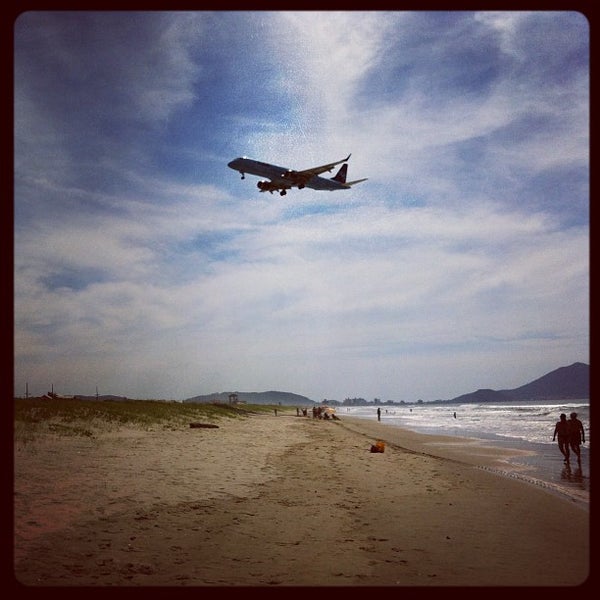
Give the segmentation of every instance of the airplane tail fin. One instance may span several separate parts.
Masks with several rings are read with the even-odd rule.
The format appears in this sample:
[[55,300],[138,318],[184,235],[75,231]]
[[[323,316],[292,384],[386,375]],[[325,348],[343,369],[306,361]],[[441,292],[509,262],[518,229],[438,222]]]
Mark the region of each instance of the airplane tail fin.
[[347,173],[348,165],[347,163],[344,163],[337,173],[337,174],[331,179],[340,183],[346,183],[346,177]]
[[344,186],[349,188],[353,185],[367,180],[367,178],[359,179],[354,181],[348,182],[346,180],[348,167],[348,163],[344,163],[341,167],[336,175],[331,179],[335,181],[344,185]]

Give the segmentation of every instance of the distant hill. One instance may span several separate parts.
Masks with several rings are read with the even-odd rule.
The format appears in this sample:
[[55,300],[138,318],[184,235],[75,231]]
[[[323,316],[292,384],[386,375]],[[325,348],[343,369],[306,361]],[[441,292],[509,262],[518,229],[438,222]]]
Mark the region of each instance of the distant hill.
[[527,384],[514,389],[496,391],[491,389],[480,389],[474,392],[456,397],[445,402],[460,403],[473,403],[500,402],[522,400],[551,400],[590,399],[590,368],[587,364],[576,362],[569,366],[559,368]]
[[268,391],[264,392],[224,392],[198,396],[186,399],[182,402],[187,403],[212,403],[216,402],[223,403],[228,403],[230,393],[236,393],[239,401],[245,402],[249,404],[258,404],[279,405],[298,406],[298,407],[316,404],[314,401],[304,396],[289,392],[273,391]]
[[[590,399],[590,365],[577,362],[569,366],[559,368],[529,383],[514,389],[495,390],[491,389],[482,389],[447,400],[434,400],[433,403],[479,403],[504,402],[526,400],[553,400]],[[251,404],[279,405],[303,407],[319,404],[305,396],[289,392],[273,391],[265,392],[223,392],[197,396],[183,400],[184,403],[228,403],[230,394],[236,393],[239,401]],[[114,395],[92,396],[77,395],[69,397],[81,400],[91,400],[128,401],[128,398]],[[50,392],[45,397],[67,398]],[[371,404],[364,400],[365,405]],[[335,401],[331,401],[335,404],[341,404]]]

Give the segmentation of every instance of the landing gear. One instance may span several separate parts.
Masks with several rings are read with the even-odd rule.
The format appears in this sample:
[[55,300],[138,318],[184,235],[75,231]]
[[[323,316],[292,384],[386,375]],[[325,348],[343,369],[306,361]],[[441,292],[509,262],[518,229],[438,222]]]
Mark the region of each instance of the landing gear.
[[281,196],[285,196],[287,192],[285,191],[287,190],[281,190],[280,193]]
[[241,173],[241,179],[244,180],[245,178],[245,174],[243,172],[239,172]]

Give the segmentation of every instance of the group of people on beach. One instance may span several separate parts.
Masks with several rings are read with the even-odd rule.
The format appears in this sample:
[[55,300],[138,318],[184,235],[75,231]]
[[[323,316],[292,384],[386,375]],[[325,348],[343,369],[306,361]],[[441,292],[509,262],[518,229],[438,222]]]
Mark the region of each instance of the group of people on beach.
[[577,417],[577,412],[571,412],[569,420],[564,413],[560,414],[560,419],[556,424],[553,436],[553,442],[558,438],[558,446],[560,451],[564,457],[564,461],[567,465],[570,461],[570,450],[577,456],[578,465],[581,466],[581,454],[580,445],[585,442],[585,432],[582,422]]
[[[335,411],[333,409],[319,406],[313,406],[312,411],[312,415],[313,419],[326,419],[341,420],[335,415]],[[307,417],[307,408],[303,408],[301,409],[297,407],[296,410],[296,415],[299,416],[301,411],[303,417]]]

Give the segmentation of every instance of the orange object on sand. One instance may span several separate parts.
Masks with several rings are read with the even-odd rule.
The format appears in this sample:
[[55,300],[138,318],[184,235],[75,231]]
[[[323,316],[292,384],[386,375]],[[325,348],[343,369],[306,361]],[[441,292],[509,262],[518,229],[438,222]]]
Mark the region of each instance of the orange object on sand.
[[379,440],[372,446],[370,451],[374,453],[383,453],[385,449],[385,444],[383,441]]

